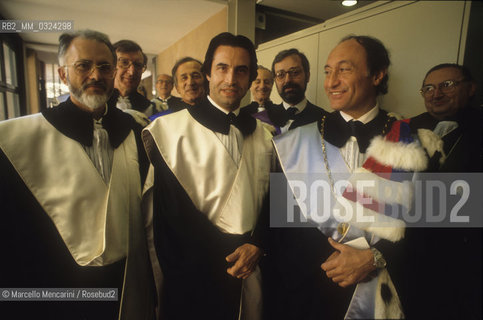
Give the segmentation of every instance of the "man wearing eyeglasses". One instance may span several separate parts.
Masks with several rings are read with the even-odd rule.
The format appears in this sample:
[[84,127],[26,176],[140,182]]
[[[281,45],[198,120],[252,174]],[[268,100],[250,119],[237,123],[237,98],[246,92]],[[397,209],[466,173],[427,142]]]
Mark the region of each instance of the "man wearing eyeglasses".
[[158,96],[150,101],[154,102],[155,108],[153,114],[171,109],[178,109],[178,107],[181,103],[181,99],[177,97],[171,95],[172,90],[174,86],[173,82],[173,78],[169,75],[165,74],[158,74],[155,87],[158,94]]
[[321,108],[316,106],[308,101],[305,96],[306,88],[310,78],[310,68],[308,60],[305,55],[293,47],[292,49],[284,50],[277,54],[272,64],[272,70],[278,92],[283,101],[280,105],[267,106],[267,113],[270,120],[283,133],[289,130],[321,119],[327,112]]
[[[445,228],[409,228],[406,236],[407,248],[406,271],[411,275],[405,283],[406,291],[404,304],[407,318],[436,319],[482,319],[482,229],[475,224],[462,228],[461,224]],[[427,112],[412,118],[410,123],[413,130],[420,135],[426,129],[430,131],[438,138],[431,148],[427,148],[430,158],[428,171],[449,173],[460,172],[482,172],[482,108],[472,105],[476,88],[476,84],[468,68],[454,63],[443,63],[435,66],[429,70],[424,78],[420,92],[424,101]],[[470,190],[481,195],[481,191],[469,182]],[[457,214],[462,216],[474,214],[465,212],[467,205]],[[457,175],[460,179],[467,180],[463,175]]]
[[140,47],[136,42],[129,40],[121,40],[113,44],[117,57],[117,69],[114,84],[115,89],[113,93],[113,98],[117,99],[117,107],[133,116],[137,122],[144,126],[149,123],[148,117],[152,115],[154,110],[153,103],[137,91],[143,73],[146,69],[147,58]]
[[435,66],[428,71],[423,82],[420,92],[424,100],[427,112],[411,119],[411,124],[416,128],[425,128],[434,130],[441,121],[451,122],[451,126],[441,133],[445,143],[443,153],[445,160],[435,169],[448,172],[459,171],[463,168],[468,172],[481,171],[481,157],[479,148],[475,148],[476,138],[481,137],[481,132],[478,127],[480,126],[479,109],[470,105],[476,91],[476,84],[469,70],[463,66],[448,63]]
[[17,319],[31,319],[40,316],[69,319],[123,319],[127,318],[152,319],[153,313],[152,277],[145,240],[144,225],[141,217],[140,202],[141,185],[146,174],[147,163],[139,137],[141,127],[128,115],[115,107],[115,102],[109,99],[113,89],[115,70],[115,52],[107,36],[95,31],[88,30],[62,34],[59,39],[59,78],[69,87],[70,98],[57,106],[36,114],[0,123],[0,201],[2,205],[2,222],[0,226],[0,248],[5,258],[0,265],[0,287],[55,288],[107,288],[117,292],[117,297],[111,301],[81,302],[2,302],[2,314],[14,314]]

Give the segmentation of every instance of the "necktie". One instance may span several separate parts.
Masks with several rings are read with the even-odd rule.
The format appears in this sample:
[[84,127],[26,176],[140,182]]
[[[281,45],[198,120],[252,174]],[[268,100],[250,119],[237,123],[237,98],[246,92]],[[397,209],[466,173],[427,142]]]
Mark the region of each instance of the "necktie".
[[295,107],[290,107],[290,109],[289,107],[287,111],[286,115],[287,113],[287,118],[290,120],[294,120],[295,118],[296,112],[299,110]]

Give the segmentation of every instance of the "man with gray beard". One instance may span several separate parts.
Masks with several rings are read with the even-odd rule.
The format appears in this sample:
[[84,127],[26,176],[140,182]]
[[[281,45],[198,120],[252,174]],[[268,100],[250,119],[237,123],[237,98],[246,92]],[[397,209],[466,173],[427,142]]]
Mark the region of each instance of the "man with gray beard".
[[147,160],[139,140],[141,127],[127,114],[116,108],[115,101],[109,101],[112,92],[116,70],[116,55],[107,35],[94,31],[87,30],[62,34],[59,39],[59,77],[69,87],[70,98],[56,107],[37,114],[0,122],[0,201],[2,205],[0,231],[0,249],[6,258],[0,266],[0,288],[68,288],[75,293],[78,288],[97,288],[118,293],[112,300],[90,302],[72,301],[10,302],[2,301],[2,314],[15,314],[15,319],[31,319],[37,317],[71,319],[153,319],[153,286],[140,207],[141,188],[146,174]]

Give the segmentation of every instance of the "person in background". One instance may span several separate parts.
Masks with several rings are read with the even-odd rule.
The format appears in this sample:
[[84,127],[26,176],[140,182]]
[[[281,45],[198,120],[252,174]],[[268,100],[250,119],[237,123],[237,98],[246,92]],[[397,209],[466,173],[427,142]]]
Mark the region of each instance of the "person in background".
[[[407,247],[405,261],[408,276],[404,282],[403,304],[407,318],[436,319],[482,319],[482,228],[474,223],[463,227],[459,224],[444,226],[408,228],[406,236]],[[482,173],[482,108],[472,105],[476,89],[476,83],[467,67],[452,63],[443,63],[433,67],[426,73],[420,90],[427,112],[411,118],[409,123],[414,134],[420,136],[429,130],[437,139],[426,148],[430,158],[427,172],[436,173],[451,177],[451,173],[473,173],[471,174],[458,174],[457,178],[468,182],[471,190],[476,190],[470,179],[481,179],[475,173]],[[467,205],[458,211],[458,216],[468,216],[472,219],[475,215]],[[430,139],[421,139],[422,144],[426,147],[425,142]],[[431,209],[438,208],[436,203]],[[432,174],[431,179],[437,179]]]
[[128,113],[135,118],[137,122],[144,126],[149,123],[148,117],[153,114],[153,104],[144,96],[136,91],[141,81],[142,74],[146,69],[147,58],[140,47],[136,42],[129,40],[120,40],[114,44],[117,60],[117,69],[114,84],[115,89],[111,98],[116,101],[116,106],[120,109]]
[[173,87],[173,79],[170,75],[164,74],[158,74],[155,87],[158,95],[157,97],[151,100],[154,103],[155,107],[153,114],[164,111],[168,110],[170,108],[175,108],[181,102],[180,98],[171,95]]
[[272,72],[278,92],[283,101],[280,105],[266,106],[268,116],[271,122],[283,133],[295,128],[321,119],[327,112],[323,109],[309,102],[305,96],[307,85],[310,79],[310,68],[308,60],[305,55],[293,47],[292,49],[284,50],[278,53],[272,63]]
[[204,78],[201,70],[202,66],[201,62],[191,57],[185,57],[178,60],[172,68],[172,75],[176,89],[180,95],[181,101],[175,103],[173,102],[168,110],[157,113],[150,117],[151,121],[160,116],[181,110],[188,106],[192,106],[200,102],[205,95],[204,82]]

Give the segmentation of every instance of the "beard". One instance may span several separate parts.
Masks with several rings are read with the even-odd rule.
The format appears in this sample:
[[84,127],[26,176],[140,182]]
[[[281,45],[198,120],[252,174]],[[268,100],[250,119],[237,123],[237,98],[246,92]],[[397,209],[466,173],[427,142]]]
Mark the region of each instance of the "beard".
[[[279,94],[284,101],[292,105],[294,105],[298,103],[304,99],[306,87],[304,88],[303,88],[299,85],[295,83],[290,83],[290,82],[285,85],[282,88],[281,93],[279,90]],[[289,88],[293,89],[292,90],[287,92],[285,90]]]
[[70,93],[74,98],[87,107],[92,110],[98,109],[100,107],[104,106],[108,100],[110,96],[111,92],[105,92],[101,94],[87,94],[85,91],[88,86],[93,85],[102,86],[106,91],[106,87],[104,83],[99,81],[93,81],[85,83],[82,87],[74,87],[68,80],[68,85]]

